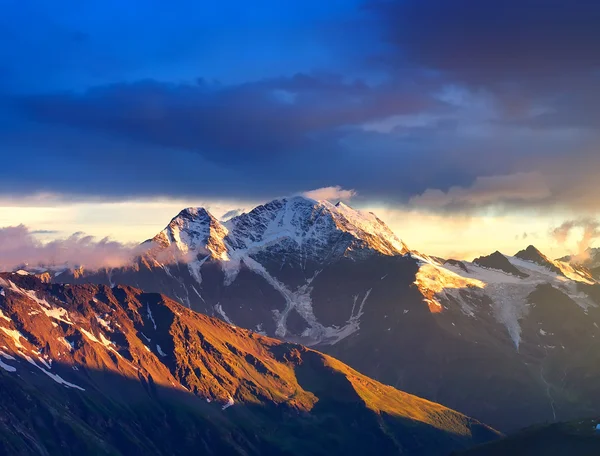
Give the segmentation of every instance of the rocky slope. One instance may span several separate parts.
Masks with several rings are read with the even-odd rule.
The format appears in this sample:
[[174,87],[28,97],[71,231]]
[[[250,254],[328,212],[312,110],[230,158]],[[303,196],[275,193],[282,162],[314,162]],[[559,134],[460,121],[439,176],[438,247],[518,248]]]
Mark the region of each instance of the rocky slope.
[[497,438],[498,434],[487,426],[437,404],[404,393],[367,378],[333,358],[299,345],[274,340],[199,314],[163,296],[124,286],[49,284],[27,274],[0,274],[0,454],[193,454],[357,454],[365,454],[376,449],[379,454],[443,455],[452,450]]
[[192,309],[263,334],[315,347],[332,355],[373,378],[460,411],[506,431],[544,421],[567,420],[599,412],[598,307],[600,303],[599,286],[588,269],[549,259],[532,246],[510,257],[498,251],[470,263],[436,258],[410,250],[374,214],[365,214],[344,206],[298,197],[273,201],[221,224],[204,209],[186,209],[146,245],[148,251],[131,267],[95,272],[68,272],[54,277],[54,281],[76,283],[125,284],[165,294]]

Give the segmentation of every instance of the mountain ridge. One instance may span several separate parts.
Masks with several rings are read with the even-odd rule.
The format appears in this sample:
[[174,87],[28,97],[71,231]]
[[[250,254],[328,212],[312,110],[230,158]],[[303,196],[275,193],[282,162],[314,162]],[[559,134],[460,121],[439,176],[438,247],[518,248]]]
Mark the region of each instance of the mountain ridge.
[[[278,341],[194,312],[165,297],[125,286],[65,285],[43,283],[32,275],[0,274],[0,376],[5,398],[0,404],[7,412],[4,423],[14,427],[23,425],[25,418],[17,416],[16,406],[35,402],[45,411],[44,400],[56,400],[69,406],[78,434],[87,428],[98,445],[122,452],[140,438],[157,445],[153,454],[172,454],[177,441],[156,442],[151,435],[158,430],[148,419],[163,420],[151,410],[152,404],[161,404],[173,412],[186,431],[193,425],[185,418],[189,412],[203,423],[214,422],[208,428],[224,454],[342,454],[362,454],[374,445],[385,455],[407,450],[411,454],[445,454],[450,449],[464,448],[473,443],[497,438],[498,433],[474,420],[440,405],[412,396],[370,379],[331,357],[299,345]],[[104,423],[104,408],[129,407],[134,412],[138,406],[133,404],[146,404],[148,416],[139,430],[128,426],[125,435],[106,429],[106,436],[89,427],[93,422]],[[60,437],[39,434],[42,424],[29,423],[40,445],[55,445]],[[180,402],[173,394],[198,398],[187,406],[185,414],[174,412]],[[0,448],[15,442],[7,437],[0,424]],[[210,435],[204,430],[199,433],[200,442],[206,442]],[[85,439],[76,437],[79,446]]]

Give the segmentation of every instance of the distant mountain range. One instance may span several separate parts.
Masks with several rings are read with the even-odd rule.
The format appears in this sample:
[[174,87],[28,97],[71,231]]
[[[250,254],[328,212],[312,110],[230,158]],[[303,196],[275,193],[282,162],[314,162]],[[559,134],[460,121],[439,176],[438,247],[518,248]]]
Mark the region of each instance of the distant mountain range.
[[506,432],[540,422],[566,420],[600,413],[600,286],[588,267],[550,259],[532,245],[512,256],[496,252],[469,262],[434,257],[412,250],[373,214],[357,211],[341,203],[336,205],[299,196],[275,200],[222,223],[203,208],[186,208],[163,230],[144,244],[145,251],[132,266],[98,271],[75,270],[53,271],[44,277],[56,283],[126,285],[164,294],[195,311],[219,318],[228,323],[292,343],[300,343],[328,353],[374,379],[460,411]]
[[477,421],[445,407],[402,392],[368,378],[331,357],[296,344],[275,340],[195,312],[164,296],[125,286],[50,284],[24,272],[0,276],[0,454],[105,455],[163,455],[186,454],[228,455],[341,455],[384,454],[439,455],[499,438],[499,433]]

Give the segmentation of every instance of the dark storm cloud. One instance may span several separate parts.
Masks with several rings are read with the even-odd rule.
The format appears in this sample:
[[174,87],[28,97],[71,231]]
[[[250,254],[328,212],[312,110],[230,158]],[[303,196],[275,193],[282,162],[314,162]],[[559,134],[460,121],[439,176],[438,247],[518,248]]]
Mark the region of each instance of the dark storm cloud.
[[118,84],[91,89],[83,94],[64,94],[33,96],[20,99],[21,107],[30,118],[43,122],[59,124],[112,134],[156,145],[193,151],[216,163],[249,162],[273,159],[293,153],[309,153],[316,150],[337,148],[336,141],[342,128],[355,128],[368,121],[397,114],[418,112],[436,105],[423,86],[421,91],[415,90],[415,83],[399,83],[372,87],[361,81],[345,81],[339,76],[297,74],[293,77],[273,79],[231,86],[223,86],[200,81],[196,85],[162,83],[150,80],[129,84]]
[[488,90],[496,96],[505,116],[517,122],[535,127],[578,126],[600,126],[600,110],[598,100],[600,81],[600,53],[597,48],[600,41],[600,2],[585,0],[511,0],[495,1],[467,0],[416,0],[396,1],[374,0],[369,2],[369,10],[380,17],[384,38],[393,48],[383,59],[392,72],[402,70],[408,66],[415,66],[439,72],[447,81]]
[[380,14],[387,27],[386,38],[402,52],[396,54],[425,67],[454,73],[475,81],[508,78],[550,78],[582,71],[598,70],[600,64],[600,54],[597,49],[600,38],[600,2],[586,0],[507,0],[499,1],[465,0],[410,0],[396,1],[374,0],[369,3],[372,10]]
[[254,2],[229,1],[204,5],[189,1],[180,9],[154,2],[146,6],[108,0],[70,3],[68,9],[38,2],[36,14],[28,14],[13,1],[16,14],[0,16],[0,34],[11,32],[12,47],[0,47],[0,196],[59,193],[70,199],[197,196],[261,198],[338,185],[358,191],[356,199],[410,203],[437,210],[467,211],[498,205],[544,209],[556,206],[586,210],[599,210],[600,135],[600,53],[596,52],[600,36],[600,2],[537,0],[436,0],[370,1],[360,10],[354,1]]

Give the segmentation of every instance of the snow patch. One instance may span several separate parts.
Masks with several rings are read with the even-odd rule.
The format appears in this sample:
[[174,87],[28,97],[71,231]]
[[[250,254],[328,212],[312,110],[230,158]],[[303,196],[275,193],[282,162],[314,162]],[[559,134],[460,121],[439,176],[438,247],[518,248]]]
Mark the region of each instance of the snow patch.
[[61,377],[48,371],[35,363],[35,362],[30,356],[24,355],[25,358],[28,362],[36,367],[53,380],[57,383],[62,385],[68,388],[72,388],[77,389],[81,391],[85,391],[85,389],[79,386],[69,382],[65,380]]
[[112,332],[112,329],[109,323],[98,315],[95,315],[97,322],[107,330]]
[[79,331],[83,334],[90,340],[97,343],[101,343],[95,336],[94,334],[82,328],[79,328]]
[[94,334],[80,327],[79,330],[83,334],[90,340],[97,343],[102,345],[110,351],[114,353],[120,358],[122,358],[121,354],[113,347],[114,343],[105,337],[101,331],[99,336],[100,340],[97,339]]
[[42,358],[38,356],[38,360],[43,364],[44,364],[46,368],[51,369],[51,365],[45,360]]
[[231,395],[229,395],[228,398],[228,402],[222,406],[222,410],[225,410],[230,407],[234,405],[234,401]]
[[0,368],[1,368],[8,372],[16,372],[16,368],[5,363],[1,360],[0,361]]
[[286,306],[284,310],[276,314],[276,329],[275,334],[280,337],[285,337],[288,331],[286,325],[286,321],[289,313],[293,308],[304,319],[309,326],[303,335],[319,342],[326,335],[327,329],[318,322],[313,312],[310,294],[312,290],[310,284],[321,271],[316,271],[312,278],[309,279],[306,284],[299,287],[293,292],[282,283],[268,273],[266,269],[257,261],[249,257],[245,257],[243,261],[251,270],[260,275],[283,296],[286,302]]
[[0,351],[0,356],[6,359],[10,360],[14,360],[16,359],[12,356],[3,352],[4,351]]
[[157,329],[157,326],[155,321],[149,304],[147,304],[147,316],[148,318],[152,323],[155,330]]
[[233,325],[233,323],[228,317],[224,311],[220,303],[217,303],[214,307],[215,311],[221,316],[224,321],[231,325]]
[[333,345],[346,338],[360,329],[360,319],[364,312],[364,307],[368,298],[371,293],[372,289],[368,289],[360,303],[358,310],[356,306],[358,299],[358,295],[354,295],[353,306],[351,311],[351,315],[346,325],[341,328],[327,328],[326,333],[326,337],[327,343]]
[[26,348],[21,344],[20,339],[22,338],[28,341],[26,337],[22,335],[19,331],[2,327],[0,329],[1,330],[9,336],[13,341],[16,347],[24,349]]
[[75,348],[75,343],[68,340],[64,337],[59,337],[57,340],[67,347],[70,350],[68,351],[73,351]]
[[74,324],[70,320],[70,318],[67,310],[63,308],[59,307],[52,307],[49,309],[42,306],[42,311],[49,317],[54,319],[65,323],[69,325]]
[[188,268],[192,277],[195,279],[198,284],[202,284],[201,268],[204,263],[210,258],[210,255],[206,255],[203,259],[199,260],[197,259],[193,261],[188,263]]
[[0,318],[1,318],[7,321],[11,322],[12,320],[7,316],[3,313],[2,309],[0,309]]
[[158,352],[160,356],[165,357],[167,356],[167,354],[163,352],[163,351],[160,345],[156,344],[156,347]]

